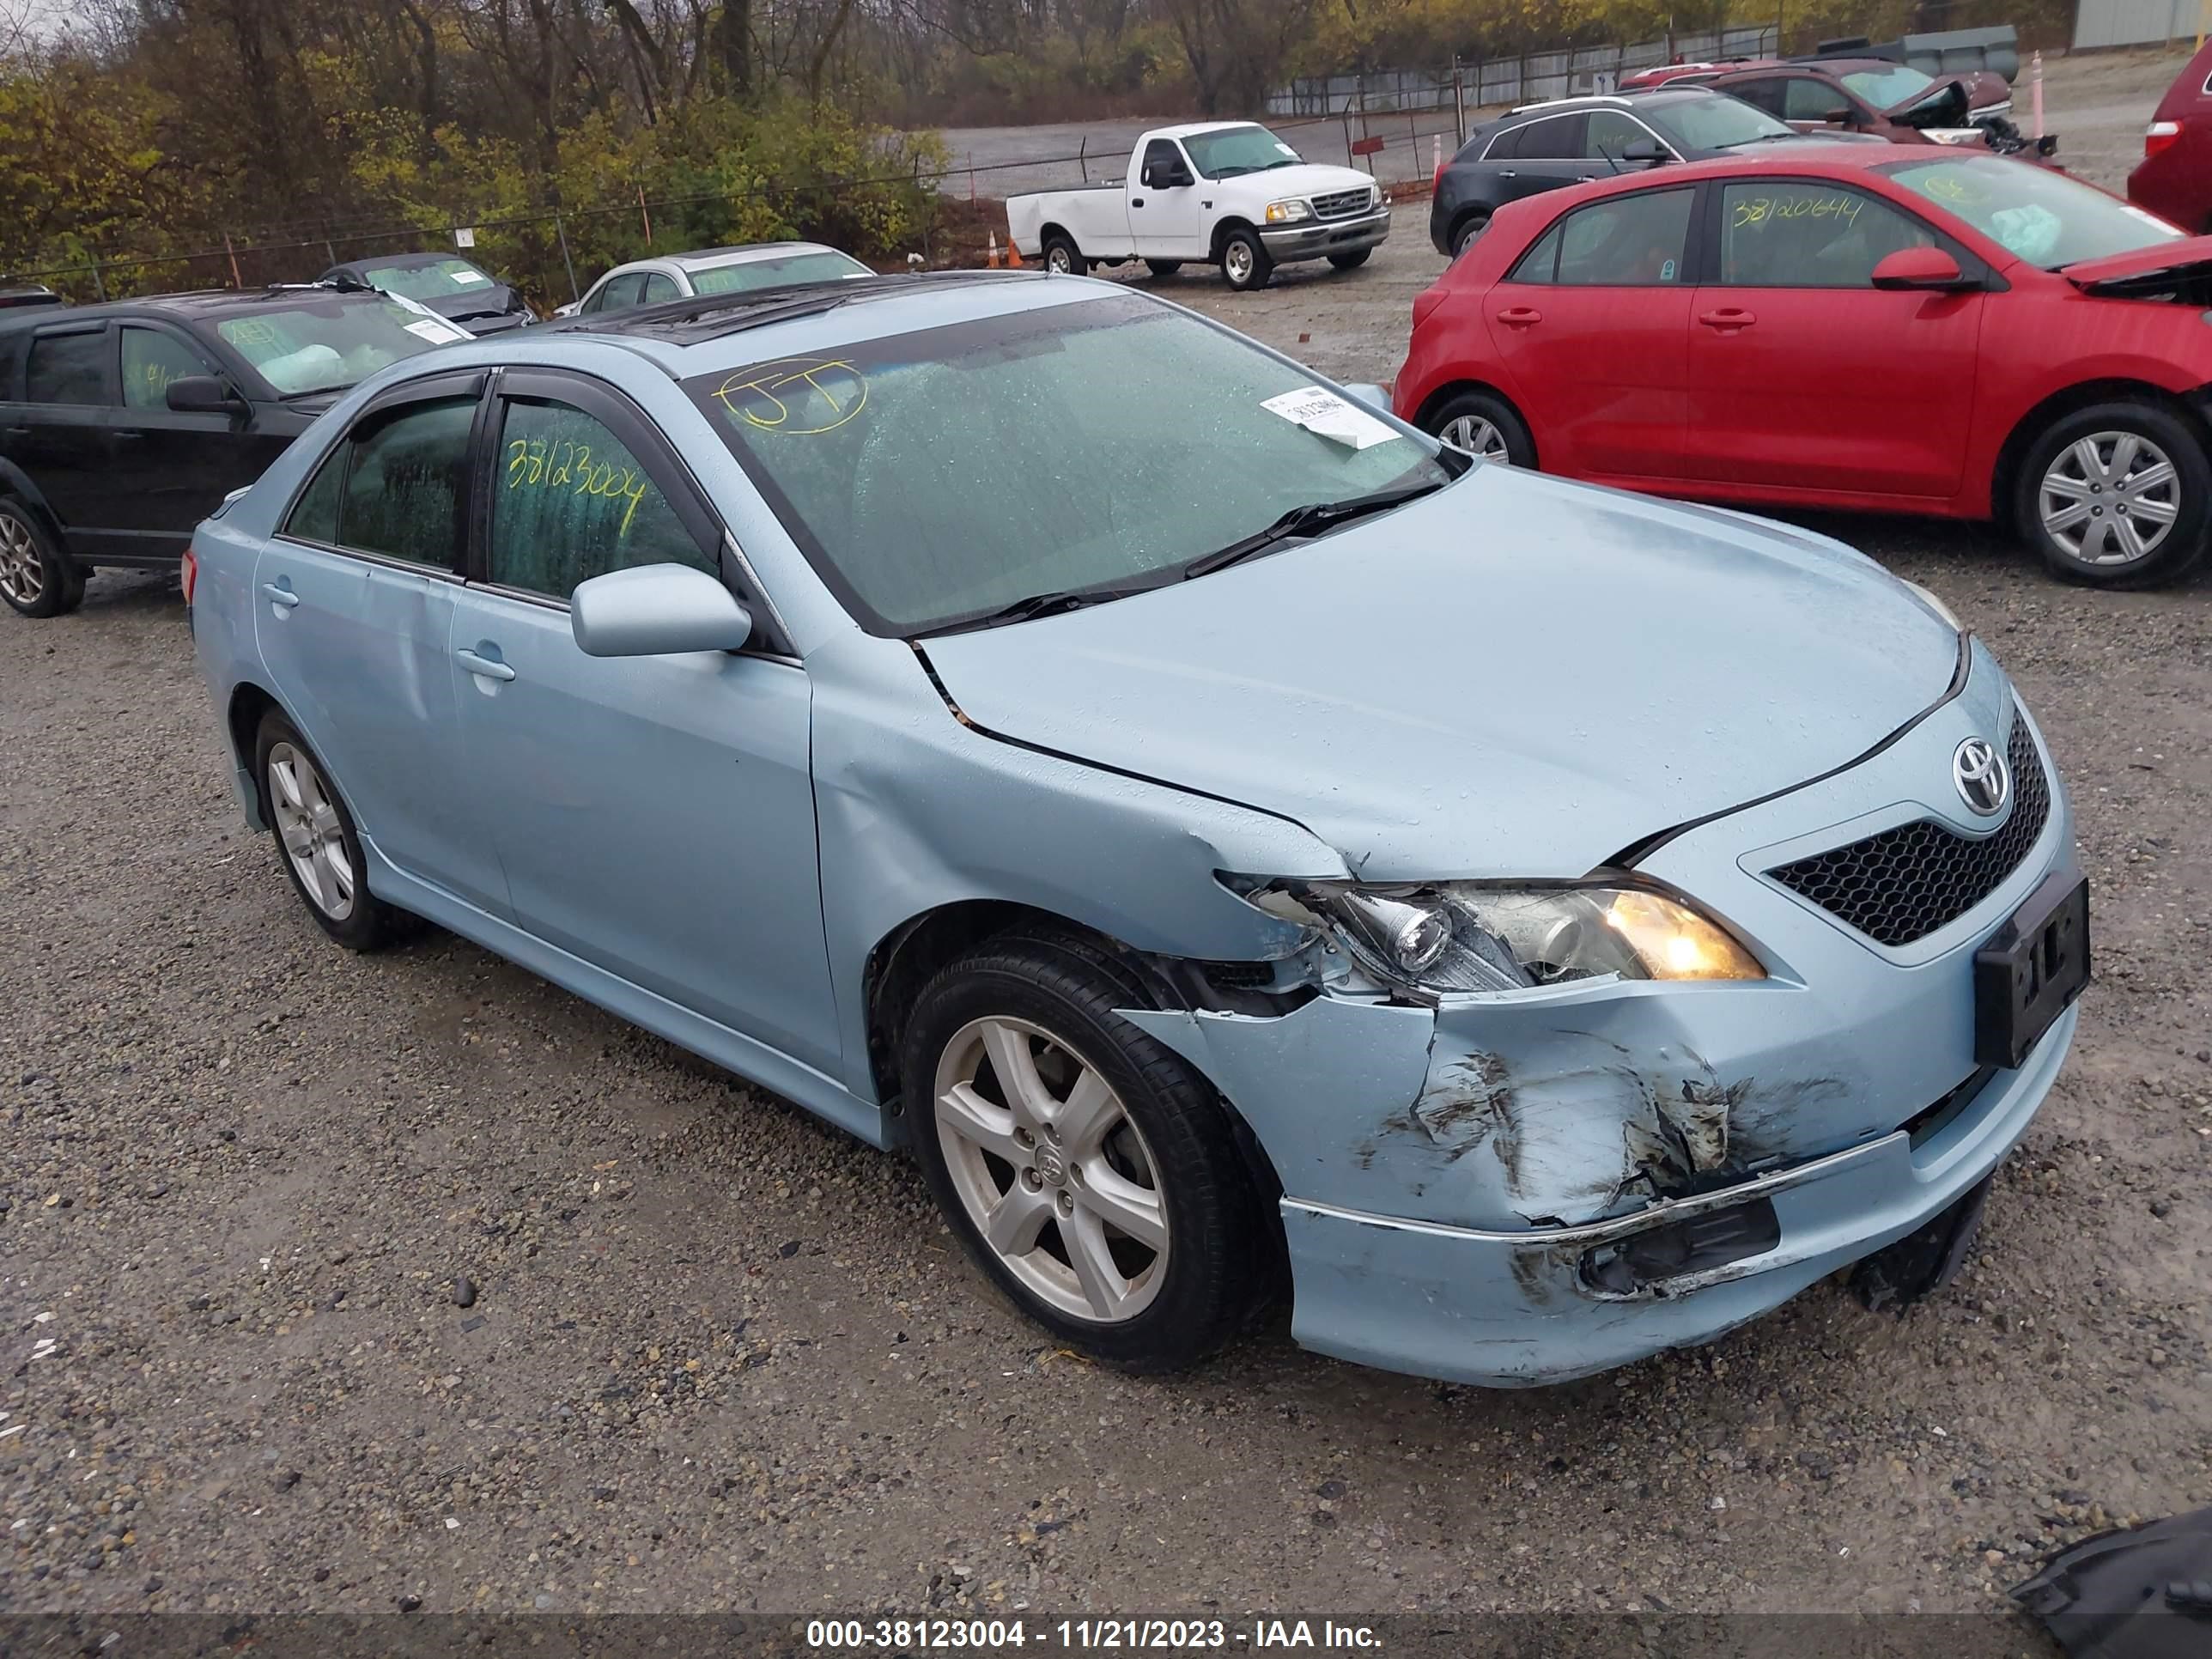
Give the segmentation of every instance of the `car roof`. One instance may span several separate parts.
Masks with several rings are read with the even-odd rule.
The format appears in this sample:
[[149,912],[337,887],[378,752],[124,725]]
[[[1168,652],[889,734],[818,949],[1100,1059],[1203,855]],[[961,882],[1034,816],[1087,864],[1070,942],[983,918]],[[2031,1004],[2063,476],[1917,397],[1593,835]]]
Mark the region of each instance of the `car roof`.
[[842,254],[844,251],[815,242],[793,240],[718,247],[666,256],[667,261],[687,271],[758,262],[793,254],[815,253]]
[[1502,125],[1530,118],[1593,108],[1650,109],[1730,95],[1704,86],[1678,86],[1671,84],[1631,89],[1621,93],[1580,94],[1516,107],[1491,125]]
[[337,270],[352,270],[364,269],[372,265],[386,268],[413,269],[457,260],[474,265],[465,252],[455,250],[428,252],[409,252],[366,255],[333,265],[331,269]]
[[[389,304],[387,298],[372,289],[313,284],[279,284],[258,289],[196,290],[139,296],[65,307],[66,320],[72,324],[112,316],[127,316],[149,313],[185,318],[222,315],[264,307],[289,300],[362,300]],[[0,308],[0,326],[16,326],[56,320],[56,307],[34,306]]]
[[1185,124],[1152,130],[1142,136],[1147,140],[1160,138],[1181,139],[1206,133],[1254,126],[1261,124],[1249,120],[1218,120]]
[[1759,177],[1822,177],[1848,179],[1884,168],[1915,162],[1990,161],[2011,165],[2010,159],[1985,151],[1923,149],[1901,149],[1898,145],[1837,142],[1826,144],[1816,141],[1790,146],[1782,156],[1769,149],[1757,155],[1728,155],[1674,163],[1657,170],[1639,170],[1577,183],[1568,189],[1545,191],[1506,204],[1516,209],[1521,202],[1553,203],[1570,198],[1577,204],[1639,188],[1684,186],[1708,178]]

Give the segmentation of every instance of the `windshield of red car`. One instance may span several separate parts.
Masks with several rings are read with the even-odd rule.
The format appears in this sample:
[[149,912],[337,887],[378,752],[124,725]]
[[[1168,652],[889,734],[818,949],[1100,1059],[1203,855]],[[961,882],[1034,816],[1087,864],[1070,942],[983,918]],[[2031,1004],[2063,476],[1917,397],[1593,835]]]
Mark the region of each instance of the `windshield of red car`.
[[1879,69],[1871,68],[1844,72],[1838,77],[1845,88],[1875,109],[1887,111],[1923,92],[1936,83],[1931,76],[1910,66],[1899,65]]
[[1893,163],[1882,169],[1899,183],[1955,216],[2028,263],[2050,270],[2181,239],[2185,233],[2145,210],[2057,172],[2008,157],[1947,153],[1934,159]]

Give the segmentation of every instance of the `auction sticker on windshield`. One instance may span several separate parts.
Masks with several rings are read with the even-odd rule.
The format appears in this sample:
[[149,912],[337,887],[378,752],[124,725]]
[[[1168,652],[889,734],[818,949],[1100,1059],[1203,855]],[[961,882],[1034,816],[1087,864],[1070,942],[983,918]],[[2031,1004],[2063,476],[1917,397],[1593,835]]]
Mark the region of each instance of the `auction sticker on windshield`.
[[1384,422],[1334,392],[1319,386],[1310,386],[1263,400],[1260,407],[1319,436],[1337,441],[1358,452],[1401,435]]

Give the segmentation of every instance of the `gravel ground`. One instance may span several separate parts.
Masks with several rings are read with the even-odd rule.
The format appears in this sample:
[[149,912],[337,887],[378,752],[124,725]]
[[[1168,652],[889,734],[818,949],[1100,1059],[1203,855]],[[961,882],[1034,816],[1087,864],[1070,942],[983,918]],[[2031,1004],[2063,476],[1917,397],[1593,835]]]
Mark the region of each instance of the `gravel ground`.
[[[1981,1252],[1958,1285],[1902,1317],[1869,1315],[1834,1280],[1724,1341],[1577,1385],[1513,1395],[1438,1386],[1319,1360],[1267,1330],[1194,1377],[1136,1382],[1055,1352],[965,1268],[911,1171],[450,936],[364,960],[325,942],[234,811],[173,581],[106,575],[68,620],[0,626],[0,1609],[453,1609],[1279,1611],[1977,1609],[2057,1540],[2212,1501],[2212,1003],[2200,965],[2212,943],[2212,586],[2118,597],[2058,587],[1983,532],[1852,519],[1822,522],[1939,592],[1995,645],[2039,714],[2075,793],[2097,909],[2098,972],[2073,1061],[1993,1196]],[[1439,263],[1404,232],[1370,268],[1237,298],[1195,277],[1168,287],[1334,373],[1376,379],[1395,369],[1410,297]]]

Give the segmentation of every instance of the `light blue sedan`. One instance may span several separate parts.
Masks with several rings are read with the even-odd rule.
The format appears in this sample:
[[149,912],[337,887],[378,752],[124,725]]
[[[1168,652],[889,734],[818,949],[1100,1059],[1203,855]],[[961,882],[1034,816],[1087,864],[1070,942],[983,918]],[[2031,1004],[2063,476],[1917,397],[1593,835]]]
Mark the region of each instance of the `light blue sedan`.
[[2063,792],[2033,723],[1991,654],[1931,599],[1826,538],[1475,462],[1238,335],[1146,295],[1078,277],[978,273],[710,297],[450,348],[365,382],[197,534],[187,597],[241,802],[319,927],[362,950],[428,918],[917,1163],[981,1270],[1057,1339],[1128,1367],[1166,1369],[1205,1355],[1285,1285],[1300,1342],[1367,1364],[1486,1384],[1559,1380],[1717,1335],[1856,1261],[1877,1294],[1923,1293],[1956,1267],[1990,1180],[2060,1069],[2088,969],[2087,903]]

